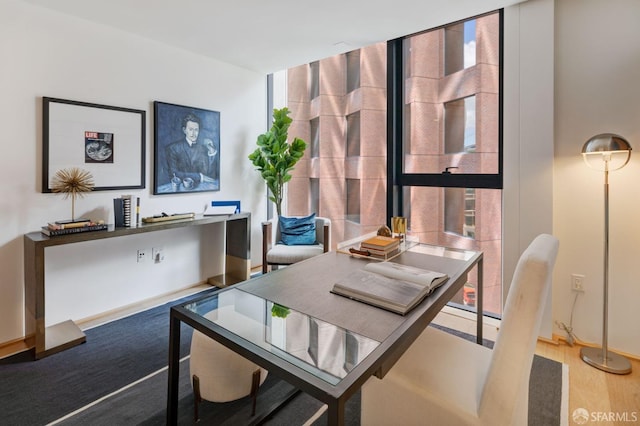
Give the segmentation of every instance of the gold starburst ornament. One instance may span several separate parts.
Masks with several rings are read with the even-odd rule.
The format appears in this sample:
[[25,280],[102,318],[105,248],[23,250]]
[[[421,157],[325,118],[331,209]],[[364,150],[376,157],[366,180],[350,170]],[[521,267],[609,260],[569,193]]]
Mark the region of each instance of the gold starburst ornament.
[[83,197],[88,192],[92,191],[95,185],[92,174],[85,170],[75,167],[67,169],[62,169],[57,171],[52,180],[52,191],[55,193],[61,193],[65,194],[64,198],[72,197],[72,221],[75,221],[75,201],[77,196]]

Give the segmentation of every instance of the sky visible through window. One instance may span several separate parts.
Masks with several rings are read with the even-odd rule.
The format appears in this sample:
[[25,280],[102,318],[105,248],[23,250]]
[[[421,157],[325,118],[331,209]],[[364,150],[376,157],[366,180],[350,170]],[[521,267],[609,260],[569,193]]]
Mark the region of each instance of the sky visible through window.
[[467,68],[476,65],[476,20],[474,19],[464,22],[464,67]]
[[465,151],[474,151],[476,143],[476,100],[475,96],[470,96],[472,97],[465,98],[465,122],[464,145]]
[[[465,129],[464,144],[465,150],[474,150],[476,142],[475,140],[476,132],[476,107],[475,96],[465,99]],[[467,68],[476,65],[476,20],[472,19],[464,23],[464,67]]]

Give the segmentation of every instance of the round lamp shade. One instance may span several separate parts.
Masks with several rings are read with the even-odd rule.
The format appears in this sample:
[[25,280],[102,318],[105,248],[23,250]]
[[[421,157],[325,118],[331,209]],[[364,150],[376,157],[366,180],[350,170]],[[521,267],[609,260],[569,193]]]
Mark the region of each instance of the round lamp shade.
[[625,166],[629,161],[632,148],[628,141],[622,137],[618,135],[610,133],[604,133],[592,137],[585,143],[582,149],[583,158],[588,166],[601,171],[612,171],[617,170]]

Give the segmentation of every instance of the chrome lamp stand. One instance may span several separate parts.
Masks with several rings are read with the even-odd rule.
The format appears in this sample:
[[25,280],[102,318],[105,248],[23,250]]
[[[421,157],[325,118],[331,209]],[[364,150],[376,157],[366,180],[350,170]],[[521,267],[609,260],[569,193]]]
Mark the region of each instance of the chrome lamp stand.
[[[601,169],[604,165],[604,208],[605,227],[604,236],[604,274],[602,347],[583,347],[580,352],[582,360],[594,367],[609,373],[620,374],[627,374],[631,372],[631,365],[628,359],[618,354],[608,351],[608,298],[609,274],[609,171],[617,170],[625,166],[629,161],[631,148],[630,144],[622,137],[612,134],[601,134],[593,137],[585,143],[582,151],[585,161],[591,167]],[[591,162],[594,159],[596,163]],[[598,164],[599,160],[603,161]]]

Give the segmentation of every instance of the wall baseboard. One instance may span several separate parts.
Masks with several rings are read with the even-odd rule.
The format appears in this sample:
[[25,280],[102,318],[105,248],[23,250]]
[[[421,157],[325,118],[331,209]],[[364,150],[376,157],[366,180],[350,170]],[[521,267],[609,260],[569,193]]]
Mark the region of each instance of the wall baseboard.
[[[181,290],[171,292],[139,302],[128,305],[92,316],[75,321],[81,329],[86,329],[94,327],[106,322],[115,320],[168,302],[203,290],[212,287],[204,281],[193,285],[188,286]],[[34,348],[33,335],[0,343],[0,359]]]
[[[640,355],[637,355],[620,351],[616,349],[608,348],[609,351],[614,352],[627,358],[635,360],[640,361]],[[585,342],[579,340],[575,340],[574,345],[582,347],[600,347],[600,345],[595,343],[591,343]],[[557,344],[563,343],[569,345],[567,341],[566,337],[560,335],[554,334],[553,339],[557,341]]]
[[30,339],[21,338],[6,342],[0,344],[0,359],[5,358],[32,348],[33,344],[30,345],[26,342]]

